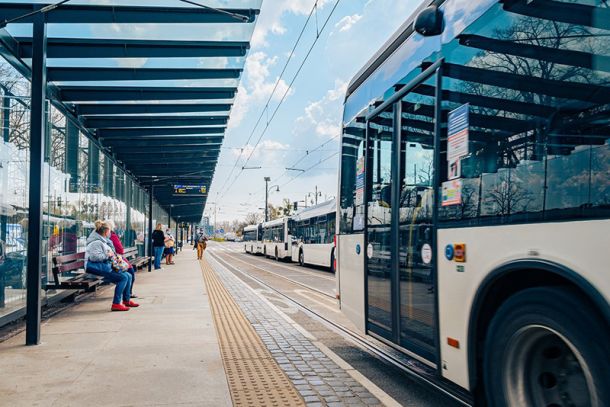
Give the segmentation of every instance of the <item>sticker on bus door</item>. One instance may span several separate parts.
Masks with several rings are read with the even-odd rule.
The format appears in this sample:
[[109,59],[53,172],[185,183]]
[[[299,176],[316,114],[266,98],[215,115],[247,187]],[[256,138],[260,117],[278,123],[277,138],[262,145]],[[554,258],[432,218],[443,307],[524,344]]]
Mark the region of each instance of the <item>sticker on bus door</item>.
[[430,264],[432,260],[432,249],[430,245],[426,243],[422,246],[421,250],[421,254],[422,260],[424,264]]

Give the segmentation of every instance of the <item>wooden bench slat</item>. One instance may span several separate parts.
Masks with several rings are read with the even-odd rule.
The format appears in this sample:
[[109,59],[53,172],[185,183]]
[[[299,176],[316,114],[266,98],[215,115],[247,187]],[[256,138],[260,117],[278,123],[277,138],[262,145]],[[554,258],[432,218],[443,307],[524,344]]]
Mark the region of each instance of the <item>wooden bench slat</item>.
[[66,255],[57,256],[53,257],[53,263],[56,264],[62,264],[71,262],[79,260],[84,260],[85,256],[85,252],[77,252],[79,253],[75,253]]
[[56,267],[57,269],[60,273],[67,272],[84,268],[85,263],[84,260],[77,260],[79,261],[74,261],[70,263],[58,265]]
[[102,283],[103,279],[100,277],[84,272],[65,280],[60,280],[60,274],[68,272],[72,272],[83,269],[85,264],[85,252],[81,252],[72,254],[53,257],[52,261],[55,266],[52,268],[55,284],[46,286],[49,288],[70,289],[90,289]]

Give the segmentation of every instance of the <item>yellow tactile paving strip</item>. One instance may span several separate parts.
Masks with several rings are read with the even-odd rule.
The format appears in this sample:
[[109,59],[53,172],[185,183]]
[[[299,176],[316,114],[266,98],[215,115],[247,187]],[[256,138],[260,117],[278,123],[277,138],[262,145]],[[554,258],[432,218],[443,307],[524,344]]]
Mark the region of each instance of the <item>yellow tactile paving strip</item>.
[[305,406],[304,401],[294,386],[271,355],[254,329],[217,277],[205,259],[201,263],[204,278],[208,293],[220,346],[221,353],[231,395],[234,406]]

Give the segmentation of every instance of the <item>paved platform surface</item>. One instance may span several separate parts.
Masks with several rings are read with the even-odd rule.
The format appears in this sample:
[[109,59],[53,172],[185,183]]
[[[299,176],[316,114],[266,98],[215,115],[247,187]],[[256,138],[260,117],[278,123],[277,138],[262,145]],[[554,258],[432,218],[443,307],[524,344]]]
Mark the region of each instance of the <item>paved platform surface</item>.
[[[262,406],[305,405],[309,407],[328,406],[398,406],[398,402],[365,376],[371,362],[356,368],[327,346],[339,343],[326,341],[326,335],[319,330],[313,335],[311,322],[306,321],[266,290],[251,285],[248,277],[239,277],[213,254],[215,247],[212,243],[204,261],[197,261],[194,252],[186,251],[176,257],[176,266],[166,266],[160,271],[138,273],[135,290],[141,307],[122,313],[109,312],[113,285],[43,323],[40,347],[24,347],[24,333],[0,344],[0,406]],[[312,303],[332,310],[333,298],[329,304],[320,303],[321,298]],[[342,342],[335,350],[352,349],[351,345]],[[279,281],[288,282],[282,273],[272,273]],[[351,362],[360,363],[360,359],[373,360],[363,354]],[[405,405],[426,405],[409,401]],[[299,285],[299,293],[309,285]],[[288,266],[282,266],[281,271],[290,271]],[[315,288],[313,294],[324,292]]]
[[110,313],[112,287],[54,317],[42,325],[41,346],[24,347],[24,334],[20,334],[0,344],[0,406],[229,406],[231,401],[200,265],[191,251],[186,251],[176,257],[176,264],[152,273],[138,272],[134,291],[141,297],[137,299],[141,306],[128,312]]
[[[340,361],[335,361],[321,349],[321,344],[312,336],[297,325],[269,302],[265,300],[221,265],[206,256],[216,275],[235,300],[248,320],[252,325],[266,347],[302,397],[308,407],[329,406],[379,406],[384,405],[350,374],[354,370]],[[207,268],[208,260],[203,261]]]

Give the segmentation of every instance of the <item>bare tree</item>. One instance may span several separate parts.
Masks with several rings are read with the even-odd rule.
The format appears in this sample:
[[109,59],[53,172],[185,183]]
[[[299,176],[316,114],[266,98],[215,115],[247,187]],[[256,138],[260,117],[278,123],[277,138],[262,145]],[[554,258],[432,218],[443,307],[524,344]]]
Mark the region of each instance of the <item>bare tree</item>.
[[257,224],[263,221],[263,215],[259,212],[252,212],[247,214],[245,218],[245,222],[249,225]]
[[530,192],[525,190],[520,186],[524,184],[515,182],[511,179],[510,174],[501,174],[496,186],[489,191],[488,194],[489,199],[495,204],[495,215],[505,216],[517,212],[525,211],[534,198]]
[[281,214],[281,216],[289,216],[292,214],[293,210],[293,205],[289,198],[284,198],[281,205],[278,209],[280,210]]

